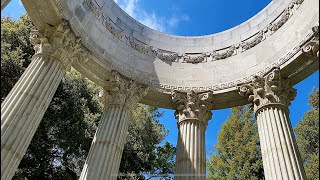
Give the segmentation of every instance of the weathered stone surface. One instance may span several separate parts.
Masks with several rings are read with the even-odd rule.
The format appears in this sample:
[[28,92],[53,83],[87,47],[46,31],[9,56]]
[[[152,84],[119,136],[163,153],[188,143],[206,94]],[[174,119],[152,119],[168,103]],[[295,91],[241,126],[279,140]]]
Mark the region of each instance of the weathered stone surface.
[[239,87],[238,87],[240,95],[249,97],[248,100],[254,103],[254,109],[255,113],[265,106],[271,105],[276,105],[276,104],[287,107],[292,103],[290,101],[294,99],[296,95],[296,90],[289,85],[289,81],[281,79],[280,70],[279,68],[275,67],[264,77],[259,76],[255,76],[251,83],[245,84]]
[[34,46],[35,54],[32,59],[32,61],[11,91],[1,105],[1,179],[11,179],[28,147],[35,132],[60,82],[66,71],[77,57],[77,55],[81,50],[79,42],[68,27],[65,21],[55,27],[46,30],[44,35],[36,31],[31,32],[30,41]]
[[172,93],[172,100],[176,109],[175,116],[178,122],[178,126],[179,132],[178,136],[177,149],[176,163],[175,170],[175,180],[194,179],[199,179],[204,180],[206,176],[206,158],[205,137],[205,133],[207,122],[211,119],[212,115],[211,108],[213,102],[212,92],[208,92],[196,93],[193,91],[184,92],[174,91]]
[[104,111],[90,149],[83,169],[79,180],[95,180],[99,179],[104,180],[104,179],[113,180],[117,179],[118,173],[127,132],[132,108],[134,104],[141,100],[142,97],[146,95],[148,89],[146,86],[140,85],[122,76],[117,72],[113,70],[111,73],[111,78],[106,83],[104,94],[102,98],[105,104]]
[[270,72],[263,76],[256,76],[254,80],[250,83],[242,85],[238,89],[241,96],[249,97],[248,100],[253,102],[255,114],[257,121],[260,139],[265,179],[269,180],[278,179],[306,179],[306,177],[301,158],[295,140],[291,124],[289,118],[289,113],[288,106],[290,105],[290,101],[294,99],[296,95],[296,90],[290,86],[288,81],[281,78],[280,72],[279,68],[273,68]]
[[[295,60],[305,61],[301,58],[296,58],[303,54],[302,49],[304,45],[314,33],[310,30],[318,20],[317,14],[319,13],[318,2],[313,0],[307,0],[299,2],[289,0],[273,1],[256,16],[234,28],[218,33],[206,36],[192,37],[184,37],[164,34],[145,27],[123,13],[113,1],[109,0],[98,1],[94,0],[85,0],[80,3],[74,0],[68,2],[59,0],[49,6],[57,5],[60,14],[64,14],[66,19],[70,19],[72,29],[82,38],[81,43],[96,57],[90,63],[86,63],[84,68],[91,72],[91,79],[102,85],[111,73],[104,73],[103,70],[109,71],[113,69],[119,71],[123,76],[132,78],[139,83],[148,85],[153,93],[165,97],[150,105],[169,108],[174,107],[170,101],[170,94],[172,90],[215,91],[215,95],[226,94],[218,102],[211,107],[215,109],[230,107],[237,105],[241,105],[245,102],[241,97],[237,100],[230,98],[237,95],[236,88],[237,84],[250,82],[254,76],[260,76],[275,66],[283,68]],[[304,76],[311,74],[317,62],[305,65],[303,70],[299,67],[290,67],[291,72],[287,71],[281,76],[303,76],[303,73],[292,73],[295,72],[308,71]],[[154,97],[146,95],[145,102],[153,102]],[[33,9],[26,7],[29,14],[33,17]],[[43,10],[41,17],[53,16],[48,15]],[[98,71],[92,67],[98,67]]]

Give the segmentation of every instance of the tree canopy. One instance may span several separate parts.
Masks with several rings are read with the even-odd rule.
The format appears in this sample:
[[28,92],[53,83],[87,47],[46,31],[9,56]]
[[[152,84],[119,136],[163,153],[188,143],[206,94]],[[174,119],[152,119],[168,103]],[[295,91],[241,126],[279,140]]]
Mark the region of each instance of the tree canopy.
[[[63,78],[23,158],[13,179],[30,179],[34,180],[51,179],[67,180],[78,179],[88,152],[102,112],[102,106],[99,101],[99,93],[102,89],[73,69]],[[139,103],[133,111],[133,118],[129,125],[129,129],[121,163],[120,172],[125,174],[129,173],[139,175],[140,179],[144,179],[144,175],[157,173],[172,174],[173,170],[174,162],[175,147],[168,143],[160,146],[160,142],[165,138],[167,131],[156,119],[162,114],[155,108],[140,104]],[[19,20],[13,20],[9,18],[1,18],[1,103],[5,98],[31,61],[31,58],[34,52],[29,40],[30,30],[35,28],[27,15],[23,15]]]
[[249,106],[241,106],[232,108],[232,112],[229,116],[227,121],[223,124],[218,136],[218,142],[215,146],[216,153],[212,154],[208,163],[208,171],[209,169],[208,179],[262,179],[264,176],[262,164],[262,160],[259,141],[257,126],[253,118],[252,112]]
[[296,139],[300,154],[304,164],[305,172],[306,170],[307,179],[314,180],[319,179],[319,88],[313,90],[309,95],[309,103],[312,109],[306,112],[302,118],[298,123],[294,129],[296,135]]

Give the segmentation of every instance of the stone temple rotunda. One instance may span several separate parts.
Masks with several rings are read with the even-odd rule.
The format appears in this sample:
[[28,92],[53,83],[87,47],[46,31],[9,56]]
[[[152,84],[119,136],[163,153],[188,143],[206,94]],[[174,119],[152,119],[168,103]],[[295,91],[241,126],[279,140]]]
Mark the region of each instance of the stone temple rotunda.
[[[178,136],[175,175],[175,179],[205,179],[206,167],[205,134],[207,124],[212,115],[211,110],[226,108],[253,103],[259,131],[265,179],[269,180],[292,179],[305,179],[305,174],[291,126],[288,107],[296,94],[296,90],[292,87],[319,69],[319,0],[274,0],[260,12],[245,22],[233,28],[212,35],[188,37],[171,35],[155,31],[141,24],[127,14],[112,0],[22,0],[25,9],[38,30],[30,32],[30,38],[35,50],[32,62],[1,105],[1,180],[11,180],[62,78],[71,66],[96,83],[104,88],[105,109],[81,174],[80,180],[111,180],[116,179],[125,142],[132,105],[138,102],[157,107],[175,109],[174,115],[177,120]],[[10,0],[1,0],[2,10]]]

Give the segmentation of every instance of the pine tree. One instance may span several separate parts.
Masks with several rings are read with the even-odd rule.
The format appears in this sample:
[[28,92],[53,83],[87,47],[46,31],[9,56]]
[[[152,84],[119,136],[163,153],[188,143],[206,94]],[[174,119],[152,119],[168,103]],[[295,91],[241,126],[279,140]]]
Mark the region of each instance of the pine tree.
[[208,163],[208,171],[209,169],[208,179],[244,179],[248,180],[253,179],[263,179],[264,175],[263,172],[262,161],[259,142],[259,137],[258,133],[257,126],[252,116],[252,112],[248,106],[241,106],[232,108],[232,112],[229,116],[227,121],[223,124],[218,136],[218,142],[215,146],[216,153],[212,154]]
[[294,129],[298,146],[304,164],[305,172],[306,170],[307,179],[311,180],[315,180],[319,179],[319,88],[318,88],[313,90],[313,91],[309,96],[309,103],[312,108],[311,110],[307,111]]

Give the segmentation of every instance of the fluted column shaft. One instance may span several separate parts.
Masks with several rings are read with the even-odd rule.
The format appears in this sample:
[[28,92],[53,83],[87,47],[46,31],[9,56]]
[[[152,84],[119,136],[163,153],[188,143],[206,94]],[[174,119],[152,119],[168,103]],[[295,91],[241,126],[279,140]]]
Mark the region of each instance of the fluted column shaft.
[[212,113],[211,114],[212,100],[212,92],[200,93],[198,94],[192,91],[186,93],[174,91],[172,95],[172,99],[175,106],[177,110],[175,113],[176,118],[178,121],[178,126],[179,132],[178,136],[177,151],[175,169],[175,180],[191,180],[198,179],[204,180],[206,177],[206,159],[205,136],[205,132],[208,120],[211,119]]
[[198,122],[191,119],[192,120],[186,120],[180,123],[179,124],[178,140],[176,160],[175,175],[175,179],[205,179],[206,169],[206,162],[205,139],[205,130],[206,128],[204,124]]
[[1,0],[1,11],[5,8],[10,1],[11,0]]
[[116,179],[121,160],[123,150],[129,122],[129,114],[128,110],[122,107],[112,106],[107,108],[103,114],[99,123],[99,127],[98,128],[94,138],[83,170],[80,179],[90,179],[94,180],[103,179]]
[[265,107],[257,113],[257,122],[259,130],[261,148],[264,167],[264,171],[266,179],[305,179],[305,174],[303,170],[303,166],[298,150],[295,140],[291,124],[288,115],[286,108],[280,106],[274,105]]
[[135,103],[136,103],[146,94],[148,89],[146,86],[140,85],[122,76],[115,71],[112,71],[110,79],[105,88],[103,99],[106,107],[101,119],[86,160],[85,164],[80,177],[80,180],[113,180],[117,179],[118,172],[124,146],[130,118],[131,111]]
[[290,101],[294,99],[296,95],[296,90],[289,86],[289,81],[281,79],[280,73],[280,69],[275,67],[263,77],[256,76],[252,83],[246,84],[239,87],[240,94],[244,96],[249,96],[249,100],[253,102],[255,114],[257,121],[260,140],[263,164],[265,179],[268,180],[280,179],[289,180],[293,179],[302,180],[306,179],[306,177],[302,162],[294,136],[292,127],[289,118],[289,113],[288,106],[290,105]]
[[49,60],[44,57],[38,57],[33,60],[9,94],[1,106],[1,179],[11,179],[21,160],[26,151],[29,144],[57,88],[64,74],[63,68],[61,66],[57,61]]
[[[5,179],[8,180],[12,178],[33,137],[42,118],[60,82],[66,71],[70,66],[71,62],[76,51],[77,44],[74,37],[69,29],[66,31],[67,22],[64,21],[63,23],[50,29],[51,34],[47,33],[45,37],[39,31],[32,31],[30,38],[31,42],[34,46],[35,52],[31,63],[15,85],[1,105],[1,179]],[[71,42],[74,46],[69,46]]]

